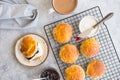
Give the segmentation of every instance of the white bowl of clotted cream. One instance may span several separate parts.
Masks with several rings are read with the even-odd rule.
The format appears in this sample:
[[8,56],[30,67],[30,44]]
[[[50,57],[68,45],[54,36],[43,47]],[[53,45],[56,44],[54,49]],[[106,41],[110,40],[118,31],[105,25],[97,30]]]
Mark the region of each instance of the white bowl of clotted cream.
[[[80,21],[79,25],[79,29],[81,33],[88,29],[88,28],[93,27],[97,22],[98,24],[98,19],[93,16],[86,16]],[[99,30],[99,26],[97,27],[91,31],[91,33],[85,37],[90,37],[95,36],[98,32]]]

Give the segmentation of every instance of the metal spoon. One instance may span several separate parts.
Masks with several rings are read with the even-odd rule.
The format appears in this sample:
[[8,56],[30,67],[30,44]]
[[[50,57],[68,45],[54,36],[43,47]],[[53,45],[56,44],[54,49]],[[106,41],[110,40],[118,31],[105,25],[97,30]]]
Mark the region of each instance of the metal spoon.
[[34,80],[48,80],[48,77],[43,77],[45,78],[41,78],[33,79]]
[[111,18],[113,16],[113,12],[112,12],[108,14],[101,20],[93,26],[87,29],[76,37],[75,36],[75,41],[77,41],[81,39],[81,40],[85,38],[85,37],[91,33],[91,31],[97,27],[99,27],[97,26]]

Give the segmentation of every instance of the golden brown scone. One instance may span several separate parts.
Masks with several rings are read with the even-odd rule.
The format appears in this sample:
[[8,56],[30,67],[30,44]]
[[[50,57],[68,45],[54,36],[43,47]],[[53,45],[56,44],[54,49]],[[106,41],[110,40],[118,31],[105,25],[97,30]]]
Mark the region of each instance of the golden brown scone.
[[93,60],[88,64],[87,68],[87,72],[86,70],[87,75],[91,77],[92,78],[99,78],[100,77],[105,73],[106,69],[106,68],[103,62],[99,60]]
[[100,46],[98,41],[93,38],[89,38],[89,39],[84,40],[81,45],[80,47],[80,51],[84,56],[89,58],[93,57],[97,55],[100,49]]
[[53,30],[53,35],[55,40],[60,43],[65,43],[69,41],[70,41],[70,40],[72,36],[72,31],[73,33],[72,28],[72,26],[66,23],[61,23],[57,25]]
[[65,70],[66,80],[84,80],[85,77],[85,73],[82,67],[77,65],[73,65],[69,67]]
[[59,55],[62,61],[66,63],[73,63],[78,59],[79,53],[79,52],[76,46],[72,44],[68,44],[64,45],[63,47],[61,47]]
[[29,58],[33,56],[37,50],[37,41],[33,38],[30,36],[25,36],[22,41],[21,43],[20,50],[22,54],[23,52],[23,55],[27,58]]

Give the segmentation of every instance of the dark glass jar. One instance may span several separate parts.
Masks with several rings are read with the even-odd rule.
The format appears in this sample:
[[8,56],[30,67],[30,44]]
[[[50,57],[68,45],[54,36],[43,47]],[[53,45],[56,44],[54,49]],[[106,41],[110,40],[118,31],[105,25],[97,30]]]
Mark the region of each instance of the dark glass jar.
[[46,78],[46,80],[60,80],[60,75],[59,74],[55,69],[51,68],[49,69],[47,69],[43,71],[40,75],[40,78]]

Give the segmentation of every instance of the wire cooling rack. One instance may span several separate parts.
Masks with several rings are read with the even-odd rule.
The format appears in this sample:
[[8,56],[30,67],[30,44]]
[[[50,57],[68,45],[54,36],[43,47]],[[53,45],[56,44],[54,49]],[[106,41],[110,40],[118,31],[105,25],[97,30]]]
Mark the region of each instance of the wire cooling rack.
[[[105,64],[106,66],[106,70],[107,68],[105,75],[104,75],[99,79],[102,80],[120,80],[120,61],[119,59],[113,43],[110,36],[109,32],[106,25],[104,24],[103,23],[100,27],[99,33],[95,36],[93,37],[99,41],[101,46],[99,54],[93,58],[85,58],[84,56],[80,55],[78,60],[73,64],[76,64],[82,66],[85,71],[86,71],[87,66],[90,61],[94,59],[98,59],[102,60]],[[73,27],[73,37],[70,42],[67,43],[69,43],[76,44],[78,47],[79,49],[80,43],[75,43],[74,38],[76,36],[80,33],[78,28],[79,22],[82,18],[88,15],[94,16],[95,17],[99,20],[101,20],[103,17],[99,7],[97,6],[82,12],[66,18],[49,24],[44,26],[44,29],[46,34],[51,47],[57,63],[62,75],[63,79],[65,80],[65,76],[64,71],[69,65],[70,67],[70,64],[67,64],[61,61],[59,57],[59,53],[60,47],[64,45],[65,44],[60,44],[55,41],[53,37],[52,32],[53,28],[58,24],[62,22],[65,22],[71,24]],[[86,74],[85,80],[91,80]]]

